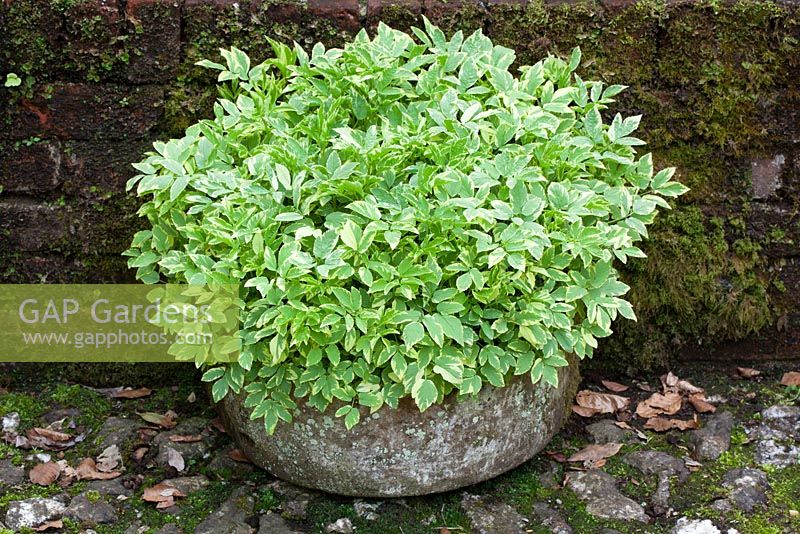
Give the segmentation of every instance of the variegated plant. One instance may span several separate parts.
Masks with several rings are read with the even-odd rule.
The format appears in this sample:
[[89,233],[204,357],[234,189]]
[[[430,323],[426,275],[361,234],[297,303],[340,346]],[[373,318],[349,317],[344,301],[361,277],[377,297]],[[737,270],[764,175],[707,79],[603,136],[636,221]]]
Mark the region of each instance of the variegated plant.
[[591,356],[598,339],[609,335],[615,317],[635,318],[613,263],[644,255],[637,245],[660,207],[686,190],[667,169],[654,173],[651,155],[636,156],[638,117],[603,119],[602,112],[625,87],[580,79],[574,72],[582,56],[576,48],[567,62],[552,56],[513,75],[514,51],[494,44],[479,31],[464,39],[460,31],[450,39],[426,21],[426,30],[414,29],[414,37],[381,25],[372,39],[364,31],[342,49],[326,49],[319,43],[308,53],[273,42],[274,58],[256,66],[239,49],[222,50],[226,64],[204,61],[199,64],[219,71],[221,94],[212,118],[190,127],[183,138],[161,143],[136,167],[141,173],[128,184],[147,200],[141,210],[153,227],[137,234],[128,255],[143,282],[242,283],[242,339],[237,362],[226,362],[225,354],[194,355],[217,400],[244,389],[253,418],[263,418],[270,433],[280,420],[289,421],[299,398],[324,411],[334,401],[348,428],[360,421],[359,405],[374,411],[410,395],[422,411],[451,394],[474,395],[484,386],[504,387],[514,374],[555,385],[566,355]]

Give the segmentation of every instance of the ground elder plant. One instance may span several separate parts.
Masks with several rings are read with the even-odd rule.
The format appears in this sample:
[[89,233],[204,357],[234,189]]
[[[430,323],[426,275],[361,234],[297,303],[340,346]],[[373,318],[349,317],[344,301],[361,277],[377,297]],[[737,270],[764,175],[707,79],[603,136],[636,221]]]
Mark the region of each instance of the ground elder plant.
[[183,138],[155,144],[128,185],[147,200],[141,210],[153,227],[136,235],[128,256],[143,282],[241,283],[241,345],[235,362],[222,351],[194,356],[217,401],[230,392],[246,392],[246,404],[272,434],[280,420],[290,422],[298,401],[333,411],[351,428],[366,410],[374,411],[410,396],[422,412],[448,395],[473,396],[486,386],[503,387],[516,376],[554,386],[570,355],[589,357],[617,317],[635,318],[613,262],[645,256],[638,246],[659,208],[686,190],[667,168],[654,174],[651,155],[636,156],[642,141],[632,136],[641,117],[603,117],[602,112],[625,87],[583,80],[574,72],[581,62],[578,48],[567,61],[554,57],[511,71],[516,55],[477,32],[466,38],[459,31],[450,39],[429,23],[409,35],[381,25],[372,39],[363,31],[341,50],[315,45],[311,52],[273,42],[274,58],[256,66],[239,49],[221,50],[225,64],[203,61],[200,65],[219,71],[221,97],[214,107],[214,117],[189,127]]

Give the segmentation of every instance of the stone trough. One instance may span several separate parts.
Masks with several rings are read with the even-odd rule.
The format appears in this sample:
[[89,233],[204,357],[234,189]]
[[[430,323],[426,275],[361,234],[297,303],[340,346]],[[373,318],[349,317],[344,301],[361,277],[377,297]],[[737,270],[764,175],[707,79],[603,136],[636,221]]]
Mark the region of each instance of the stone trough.
[[397,409],[385,407],[370,416],[367,410],[362,410],[362,422],[347,431],[341,419],[332,417],[338,406],[333,404],[323,414],[302,402],[291,424],[279,424],[273,436],[267,436],[261,419],[249,420],[250,409],[244,407],[245,395],[229,395],[218,405],[226,426],[240,448],[254,463],[280,478],[301,486],[343,495],[369,497],[393,497],[419,495],[447,491],[489,479],[513,468],[530,459],[545,446],[566,420],[579,379],[577,363],[571,360],[571,366],[560,369],[559,386],[555,388],[542,383],[533,386],[527,376],[516,378],[505,388],[496,388],[485,385],[476,399],[459,400],[452,396],[421,414],[410,399],[403,399]]

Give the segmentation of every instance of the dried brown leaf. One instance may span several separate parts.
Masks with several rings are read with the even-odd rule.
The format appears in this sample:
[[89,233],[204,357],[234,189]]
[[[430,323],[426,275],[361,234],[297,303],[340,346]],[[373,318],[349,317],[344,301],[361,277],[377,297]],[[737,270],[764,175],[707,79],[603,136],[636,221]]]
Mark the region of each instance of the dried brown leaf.
[[98,457],[96,463],[97,469],[102,472],[111,472],[122,464],[122,459],[117,445],[111,445],[102,451]]
[[137,463],[140,463],[143,459],[146,454],[149,451],[149,447],[140,447],[136,449],[135,449],[132,455],[133,460]]
[[630,402],[629,398],[611,394],[603,393],[599,393],[587,390],[582,390],[576,395],[575,402],[580,406],[597,410],[601,413],[612,413],[627,408]]
[[630,387],[619,383],[607,380],[601,380],[601,383],[608,389],[613,392],[617,393],[626,392]]
[[679,391],[689,394],[704,393],[705,391],[704,389],[696,386],[692,384],[686,380],[680,380],[677,385]]
[[176,426],[177,414],[169,409],[164,415],[152,412],[136,412],[140,417],[147,422],[161,427],[166,429],[170,429]]
[[688,400],[690,403],[698,413],[714,413],[716,410],[716,406],[715,406],[706,400],[704,393],[696,393],[689,396]]
[[169,483],[162,482],[151,487],[145,488],[142,497],[143,500],[149,502],[155,502],[160,504],[169,502],[167,503],[171,503],[165,506],[156,506],[162,508],[171,506],[174,502],[174,498],[185,497],[186,495],[173,485]]
[[152,391],[151,389],[144,387],[135,389],[129,388],[125,388],[119,391],[112,393],[111,397],[119,399],[137,399],[145,397],[151,395]]
[[696,418],[690,420],[670,419],[659,417],[650,418],[645,424],[645,428],[660,432],[669,431],[667,430],[675,429],[683,431],[689,429],[695,429],[699,427],[699,423]]
[[660,378],[662,385],[665,389],[677,386],[680,379],[675,375],[671,371],[666,374],[661,376]]
[[622,444],[620,443],[608,443],[606,444],[592,444],[588,445],[568,458],[567,461],[572,462],[594,462],[614,456],[620,451]]
[[754,368],[736,367],[736,375],[741,378],[753,378],[758,376],[762,373]]
[[785,386],[800,386],[800,372],[786,372],[783,376],[780,383]]
[[92,458],[84,458],[75,469],[78,480],[110,480],[119,477],[122,473],[118,471],[106,472],[99,471],[95,462]]
[[191,443],[198,442],[202,440],[202,435],[179,435],[170,435],[169,438],[170,441],[175,442]]
[[222,419],[216,418],[211,421],[211,422],[210,426],[221,433],[226,434],[227,434],[227,430],[225,429],[224,425],[221,420]]
[[48,462],[39,464],[32,468],[29,474],[29,478],[32,483],[46,486],[55,482],[59,477],[61,473],[61,467],[58,463],[52,462]]
[[617,427],[625,429],[635,433],[637,437],[643,440],[647,440],[647,436],[644,433],[637,429],[631,426],[626,422],[622,421],[618,421],[614,423]]
[[668,392],[663,394],[655,393],[648,398],[637,405],[636,414],[645,419],[654,417],[663,414],[672,415],[678,412],[681,408],[682,402],[682,398],[680,394],[672,392]]
[[49,428],[34,427],[26,432],[26,438],[23,438],[21,443],[31,448],[38,448],[48,450],[59,451],[64,450],[73,446],[79,441],[83,439],[83,436],[75,437],[69,434]]
[[566,457],[562,452],[556,451],[545,451],[545,454],[549,457],[555,461],[559,463],[563,463],[567,461]]
[[250,459],[239,449],[232,449],[228,454],[229,458],[237,462],[246,463],[252,463]]
[[42,532],[52,528],[53,529],[59,529],[63,528],[63,520],[57,519],[58,520],[53,520],[43,523],[37,527],[32,529],[37,532]]
[[180,472],[185,469],[185,461],[181,453],[171,447],[167,449],[167,464],[173,467]]
[[585,407],[577,405],[572,405],[572,411],[578,415],[584,417],[588,418],[600,413],[600,410],[592,408]]

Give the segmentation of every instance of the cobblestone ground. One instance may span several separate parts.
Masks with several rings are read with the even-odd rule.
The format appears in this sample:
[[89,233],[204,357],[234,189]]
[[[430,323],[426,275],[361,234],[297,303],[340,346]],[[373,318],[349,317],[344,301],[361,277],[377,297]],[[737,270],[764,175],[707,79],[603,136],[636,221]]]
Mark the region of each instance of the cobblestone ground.
[[321,494],[284,483],[247,463],[222,430],[202,389],[192,382],[159,388],[142,384],[119,384],[143,389],[94,389],[78,384],[44,383],[13,369],[0,384],[2,435],[0,442],[0,532],[19,531],[126,533],[361,533],[632,533],[800,533],[800,389],[779,384],[789,366],[759,367],[760,374],[734,368],[710,371],[705,364],[636,380],[586,373],[577,401],[577,413],[545,451],[530,462],[494,480],[451,493],[420,498],[385,500],[359,500]]

